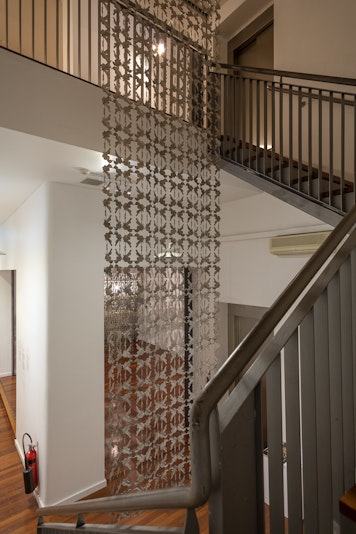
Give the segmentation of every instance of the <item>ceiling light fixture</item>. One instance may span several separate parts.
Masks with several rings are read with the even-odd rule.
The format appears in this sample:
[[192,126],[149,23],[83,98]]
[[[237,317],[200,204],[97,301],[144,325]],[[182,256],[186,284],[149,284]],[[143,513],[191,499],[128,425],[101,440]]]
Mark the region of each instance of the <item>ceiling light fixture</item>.
[[162,56],[165,51],[165,46],[163,42],[159,42],[158,44],[153,44],[152,47],[154,55],[155,56],[157,55]]

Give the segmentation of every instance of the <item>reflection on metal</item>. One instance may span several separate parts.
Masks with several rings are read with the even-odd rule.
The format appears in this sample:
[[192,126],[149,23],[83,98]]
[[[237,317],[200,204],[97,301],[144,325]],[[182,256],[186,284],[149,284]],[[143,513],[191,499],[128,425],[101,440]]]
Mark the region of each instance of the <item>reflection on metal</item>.
[[218,19],[218,2],[178,2],[138,0],[134,1],[102,1],[101,20],[101,61],[104,110],[104,192],[106,253],[105,318],[108,379],[110,402],[108,413],[111,434],[107,439],[111,493],[115,494],[187,484],[190,478],[189,441],[189,412],[193,399],[210,377],[215,367],[218,270],[219,173],[217,167],[219,126],[218,122],[219,84],[215,74],[209,74],[215,48],[215,29]]

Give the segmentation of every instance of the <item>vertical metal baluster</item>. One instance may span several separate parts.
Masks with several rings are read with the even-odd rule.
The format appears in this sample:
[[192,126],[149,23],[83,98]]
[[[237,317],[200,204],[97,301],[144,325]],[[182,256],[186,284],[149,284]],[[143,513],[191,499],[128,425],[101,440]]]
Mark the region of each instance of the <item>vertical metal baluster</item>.
[[341,167],[340,188],[340,207],[342,211],[345,211],[345,95],[343,92],[341,95],[341,148],[340,152],[341,162]]
[[249,137],[248,158],[248,165],[250,169],[252,166],[252,142],[253,136],[252,138],[253,120],[253,87],[254,85],[253,80],[249,79]]
[[59,66],[59,0],[56,0],[56,67],[58,70]]
[[269,473],[274,476],[269,476],[270,519],[270,532],[279,534],[284,531],[283,476],[283,461],[282,438],[282,418],[281,365],[281,356],[279,355],[269,368],[266,374],[267,421],[268,449],[268,457]]
[[101,4],[100,0],[98,0],[98,7],[96,17],[97,15],[97,59],[98,63],[97,68],[97,82],[98,86],[101,86],[101,74],[100,70],[101,58],[101,26],[100,22],[101,10]]
[[[149,42],[148,49],[148,70],[149,74],[147,87],[148,93],[148,105],[153,108],[155,108],[152,88],[154,83],[153,62],[153,50],[154,40],[153,33],[154,31],[152,26],[148,28],[149,35],[148,42]],[[183,117],[184,120],[184,109],[182,109]],[[159,43],[159,39],[155,39],[157,40],[157,47]],[[184,90],[184,84],[183,86],[183,92]]]
[[349,488],[354,484],[355,468],[355,446],[354,409],[353,375],[354,371],[354,353],[352,345],[352,293],[349,288],[353,286],[350,280],[354,280],[354,272],[351,271],[351,262],[350,257],[340,266],[340,316],[341,338],[341,359],[342,385],[343,425],[344,472],[344,480],[345,488]]
[[263,89],[264,111],[264,119],[263,124],[264,134],[264,146],[263,167],[263,174],[266,175],[267,169],[267,154],[268,138],[267,119],[268,121],[267,108],[268,102],[267,97],[267,93],[268,87],[266,79],[263,83]]
[[300,326],[300,392],[301,400],[300,404],[302,413],[301,419],[302,427],[301,431],[302,443],[302,469],[304,496],[304,528],[306,533],[318,533],[318,507],[317,474],[317,457],[316,422],[315,379],[315,349],[314,326],[314,309],[311,309],[303,320]]
[[[225,153],[226,139],[226,125],[225,120],[226,86],[226,75],[222,74],[220,78],[221,102],[222,107],[221,110],[221,140],[220,151],[222,157]],[[191,52],[190,55],[190,73],[191,71]]]
[[224,156],[230,157],[229,151],[230,149],[230,139],[229,122],[228,118],[229,96],[229,91],[230,75],[226,74],[224,78],[224,97],[225,95],[224,104]]
[[32,58],[35,59],[35,0],[32,0],[32,31],[31,35],[32,51]]
[[19,0],[19,50],[21,54],[22,52],[22,0]]
[[[162,81],[165,87],[168,85],[166,83],[167,79],[168,54],[168,43],[169,45],[169,51],[171,54],[171,39],[168,40],[168,36],[166,39],[166,45],[167,43],[166,50],[167,52],[164,58],[162,65]],[[167,90],[162,91],[162,82],[160,85],[159,92],[162,97],[162,108],[165,113],[167,112],[167,99],[169,99],[169,91]],[[194,53],[192,56],[191,72],[192,78],[194,74]],[[194,105],[193,87],[191,85],[192,95],[192,104]]]
[[323,111],[322,90],[319,90],[318,93],[318,184],[317,197],[320,201],[322,195],[323,165],[323,160],[322,156],[323,152]]
[[[140,47],[141,59],[141,97],[142,103],[146,103],[145,99],[146,97],[145,86],[146,88],[145,81],[145,47],[146,43],[145,34],[145,25],[144,27],[143,22],[142,20],[141,27]],[[177,54],[178,56],[178,52],[177,50]],[[176,80],[177,84],[178,80]]]
[[91,0],[89,0],[88,5],[88,49],[87,53],[88,59],[88,81],[92,82],[92,64],[91,58],[92,60],[91,52],[91,48],[92,46],[91,41],[92,21],[92,14],[91,12],[92,8],[91,4]]
[[235,76],[233,77],[234,97],[234,111],[232,116],[232,120],[234,125],[234,147],[235,151],[234,156],[234,160],[238,162],[239,140],[239,122],[238,124],[239,118],[239,78]]
[[[351,291],[351,325],[352,339],[353,361],[355,361],[356,341],[356,285],[352,274]],[[354,247],[350,255],[350,265],[351,273],[356,273],[356,248]],[[353,365],[353,371],[352,369],[353,379],[353,395],[354,399],[353,404],[355,407],[356,403],[356,365]],[[353,413],[353,427],[356,431],[356,411],[354,408]],[[356,458],[356,440],[354,437],[354,458]]]
[[288,94],[289,92],[289,186],[293,188],[293,86],[289,84]]
[[232,77],[232,106],[231,119],[233,126],[233,143],[234,157],[234,161],[238,161],[238,137],[239,139],[238,132],[238,106],[237,102],[238,94],[237,86],[238,80],[234,74]]
[[70,0],[67,0],[67,72],[70,73],[71,73],[70,62],[70,23],[71,19],[70,14]]
[[256,80],[255,84],[256,86],[256,159],[255,168],[257,172],[259,171],[259,167],[260,147],[260,80]]
[[327,292],[325,289],[314,305],[314,325],[315,347],[315,399],[316,421],[315,431],[317,436],[316,445],[317,469],[318,507],[318,516],[319,533],[327,533],[333,522],[332,478],[331,465],[332,458],[331,443],[330,398],[330,375],[329,360],[328,305]]
[[[169,82],[170,90],[170,108],[169,106],[170,111],[169,112],[171,116],[173,115],[174,103],[174,89],[173,91],[174,86],[173,81],[174,59],[174,52],[176,48],[176,44],[174,40],[175,39],[171,39],[170,56],[170,84]],[[195,103],[197,100],[197,95],[195,95]]]
[[[354,131],[353,146],[356,146],[356,94],[353,101],[354,113],[353,119],[354,123]],[[354,181],[354,185],[353,189],[354,195],[354,203],[356,203],[356,150],[354,150],[354,169],[353,173]]]
[[300,409],[300,401],[299,386],[300,382],[299,365],[299,348],[298,329],[296,329],[286,344],[284,351],[285,365],[285,414],[286,428],[287,458],[286,467],[287,471],[288,505],[288,513],[289,521],[288,530],[289,534],[294,534],[302,532],[302,488],[301,465],[301,447],[300,422],[301,418]]
[[333,485],[333,508],[334,518],[339,517],[339,509],[338,504],[340,497],[344,492],[343,451],[343,419],[342,396],[342,368],[340,354],[341,339],[340,308],[340,274],[338,271],[329,283],[327,289],[328,300],[329,304],[328,309],[328,323],[327,328],[329,339],[329,361],[328,363],[332,379],[330,383],[330,411],[331,433],[330,439],[332,452],[331,465]]
[[232,141],[231,120],[230,116],[231,110],[231,86],[232,74],[228,74],[226,81],[226,88],[227,94],[226,92],[227,98],[225,104],[225,130],[227,134],[227,155],[229,159],[232,159]]
[[271,87],[271,120],[272,124],[271,141],[272,146],[271,159],[271,178],[274,179],[275,156],[275,139],[276,135],[275,114],[275,100],[276,96],[275,89],[275,83],[273,80]]
[[[245,164],[244,159],[245,159],[246,137],[246,85],[247,81],[245,78],[241,78],[242,84],[242,146],[240,163]],[[355,163],[355,170],[356,168],[356,161]]]
[[8,0],[6,0],[5,7],[5,29],[5,36],[6,48],[9,48],[9,26],[8,28],[9,21],[8,2]]
[[179,119],[180,115],[180,105],[179,107],[180,99],[180,89],[179,87],[181,71],[180,66],[180,57],[181,43],[177,42],[176,47],[176,85],[175,83],[176,89],[176,98],[175,96],[176,104],[176,110],[175,114]]
[[329,100],[329,205],[333,205],[333,180],[334,174],[333,167],[334,165],[333,158],[333,106],[334,98],[333,91],[330,91]]
[[308,195],[311,196],[312,194],[312,172],[313,174],[312,165],[312,109],[312,90],[310,87],[308,90]]
[[188,56],[187,52],[188,48],[185,44],[184,47],[184,59],[183,80],[183,118],[184,120],[188,120],[187,98],[187,83],[188,61]]
[[257,503],[256,507],[257,517],[257,532],[265,532],[264,524],[265,520],[264,505],[264,484],[263,475],[264,471],[263,460],[264,455],[263,452],[264,448],[263,437],[263,407],[262,383],[261,380],[255,389],[254,394],[255,416],[255,440],[256,462],[256,497]]
[[44,3],[44,62],[47,66],[48,63],[47,60],[47,0],[45,0]]
[[[136,91],[137,91],[136,84],[136,20],[133,18],[131,19],[133,28],[132,33],[132,70],[132,85],[131,90],[132,94],[132,98],[135,102],[137,100],[137,96]],[[125,90],[126,96],[129,96],[126,92]]]
[[82,78],[81,73],[82,72],[81,65],[81,0],[78,0],[78,74],[79,78]]
[[233,104],[233,93],[234,79],[234,75],[230,75],[229,78],[228,96],[227,113],[226,117],[227,117],[228,130],[229,134],[229,159],[233,160],[235,159],[233,155],[234,144],[233,111],[234,113]]
[[303,139],[302,132],[302,106],[303,102],[302,97],[302,89],[299,85],[298,90],[298,184],[297,188],[300,192],[302,188],[302,140]]
[[283,164],[283,88],[282,79],[280,80],[279,89],[279,143],[279,181],[282,182]]

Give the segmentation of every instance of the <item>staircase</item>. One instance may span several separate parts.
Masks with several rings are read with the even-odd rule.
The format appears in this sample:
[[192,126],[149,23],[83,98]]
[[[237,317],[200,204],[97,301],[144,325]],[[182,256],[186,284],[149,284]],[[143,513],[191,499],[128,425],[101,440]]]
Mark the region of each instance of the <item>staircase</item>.
[[[268,526],[272,534],[284,533],[288,523],[288,533],[323,534],[337,532],[340,524],[339,499],[355,484],[356,448],[356,424],[355,409],[356,387],[356,211],[355,203],[356,153],[356,80],[223,65],[213,70],[221,79],[223,109],[222,168],[336,227],[334,231],[251,332],[235,350],[194,402],[191,415],[191,451],[192,481],[190,486],[82,501],[72,504],[44,507],[38,510],[38,533],[70,532],[78,529],[86,532],[165,533],[199,534],[199,528],[194,509],[208,501],[210,513],[210,534],[262,534]],[[85,524],[84,515],[88,513],[159,509],[186,508],[187,514],[185,526],[181,528]],[[44,522],[45,517],[74,515],[79,516],[76,524]],[[93,38],[87,57],[97,57],[99,44]],[[99,84],[100,76],[90,70],[88,81]],[[265,494],[269,501],[268,525],[265,513]],[[262,415],[265,411],[268,416],[265,429]],[[34,48],[28,55],[36,60]],[[59,68],[58,56],[53,68]],[[68,35],[68,52],[70,56],[70,40]]]
[[[354,483],[356,459],[356,423],[354,415],[356,376],[354,363],[356,350],[356,286],[354,274],[356,267],[356,206],[354,206],[252,331],[236,349],[194,402],[191,415],[191,446],[192,480],[191,486],[83,501],[71,504],[40,508],[38,516],[79,514],[78,526],[55,526],[40,519],[38,532],[57,532],[79,528],[93,532],[105,530],[116,532],[177,532],[196,534],[200,532],[193,509],[209,500],[210,534],[228,534],[235,532],[258,534],[265,532],[265,495],[268,487],[269,505],[269,529],[274,534],[283,533],[288,522],[288,533],[323,534],[339,532],[339,499]],[[185,529],[172,530],[143,527],[83,526],[82,514],[93,512],[114,512],[185,507],[188,511]],[[267,429],[263,425],[263,411],[267,412]],[[262,438],[267,433],[267,444]]]
[[[285,87],[281,80],[273,80],[282,73],[273,72],[272,81],[237,77],[233,69],[233,74],[220,73],[224,92],[225,112],[224,134],[222,140],[222,168],[337,227],[251,332],[235,350],[194,402],[191,415],[191,450],[192,486],[84,501],[78,503],[40,508],[38,532],[69,532],[77,528],[91,532],[180,532],[184,534],[199,534],[199,528],[194,509],[208,500],[211,534],[262,533],[268,528],[274,534],[284,533],[325,534],[340,531],[339,499],[354,485],[356,460],[356,420],[354,413],[356,390],[356,286],[354,274],[356,267],[356,214],[354,182],[350,177],[350,166],[355,167],[355,154],[347,155],[345,139],[346,123],[345,102],[355,98],[330,90],[326,99],[330,129],[335,121],[335,102],[340,106],[340,132],[328,132],[328,166],[324,169],[325,133],[324,124],[325,90],[316,89],[319,112],[315,118],[312,108],[314,98],[308,95],[307,132],[302,129],[301,110],[297,111],[298,127],[294,132],[294,96],[300,101],[307,88]],[[105,525],[85,525],[83,514],[93,512],[115,512],[157,508],[187,508],[186,525],[182,528],[132,527]],[[44,523],[44,516],[79,514],[77,525]],[[313,121],[317,120],[320,137],[317,143],[311,136]],[[287,127],[283,112],[285,95],[289,104]],[[336,157],[333,141],[336,136],[341,137]],[[267,493],[270,506],[266,525],[265,501]],[[240,88],[249,89],[247,101],[242,99]],[[303,158],[305,152],[304,135],[307,140],[307,157]],[[269,132],[273,143],[271,148],[268,143]],[[274,98],[278,92],[278,108]]]
[[[355,122],[356,80],[280,71],[224,65],[216,69],[220,76],[224,104],[222,141],[221,145],[222,167],[243,179],[270,193],[274,193],[291,204],[335,226],[343,214],[349,211],[355,202]],[[278,191],[273,187],[275,183],[279,185]]]

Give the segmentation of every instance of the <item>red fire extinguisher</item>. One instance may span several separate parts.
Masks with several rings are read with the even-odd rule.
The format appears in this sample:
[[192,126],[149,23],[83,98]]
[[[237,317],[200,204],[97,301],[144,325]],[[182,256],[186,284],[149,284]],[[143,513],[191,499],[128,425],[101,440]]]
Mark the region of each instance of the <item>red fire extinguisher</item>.
[[[37,455],[31,436],[26,432],[23,436],[22,441],[24,456],[25,465],[24,474],[25,492],[30,493],[37,487],[38,483]],[[31,442],[28,447],[28,451],[25,453],[24,439],[27,435]]]

